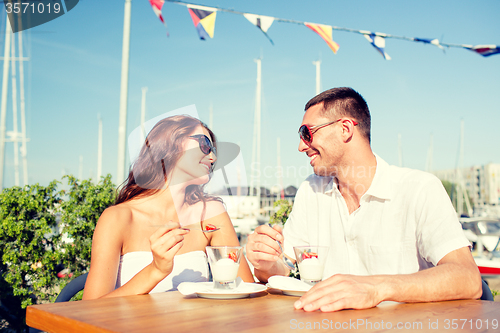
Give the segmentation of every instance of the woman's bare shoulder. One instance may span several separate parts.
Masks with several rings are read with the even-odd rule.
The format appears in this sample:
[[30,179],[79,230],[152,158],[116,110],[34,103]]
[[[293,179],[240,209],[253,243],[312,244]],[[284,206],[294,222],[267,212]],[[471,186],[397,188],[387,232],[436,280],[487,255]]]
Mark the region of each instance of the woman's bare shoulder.
[[215,200],[211,200],[206,202],[206,216],[209,217],[215,217],[215,216],[227,213],[226,209],[224,205],[221,201]]
[[125,203],[117,205],[111,206],[104,210],[100,217],[98,221],[98,225],[104,226],[108,226],[118,228],[121,226],[125,226],[132,222],[133,212],[131,207]]

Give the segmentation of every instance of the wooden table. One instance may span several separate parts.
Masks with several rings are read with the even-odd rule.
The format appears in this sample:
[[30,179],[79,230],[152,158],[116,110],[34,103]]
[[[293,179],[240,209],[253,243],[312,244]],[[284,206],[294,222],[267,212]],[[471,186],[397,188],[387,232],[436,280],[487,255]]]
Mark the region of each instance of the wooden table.
[[308,313],[301,310],[294,310],[293,304],[298,298],[274,293],[263,293],[255,294],[250,298],[230,300],[216,300],[182,296],[178,291],[165,293],[147,295],[29,306],[27,310],[27,325],[50,332],[216,332],[220,333],[241,332],[280,332],[322,330],[352,332],[427,332],[431,331],[436,332],[500,332],[500,303],[476,300],[410,304],[384,303],[375,308],[363,310],[347,310],[331,313],[312,312]]

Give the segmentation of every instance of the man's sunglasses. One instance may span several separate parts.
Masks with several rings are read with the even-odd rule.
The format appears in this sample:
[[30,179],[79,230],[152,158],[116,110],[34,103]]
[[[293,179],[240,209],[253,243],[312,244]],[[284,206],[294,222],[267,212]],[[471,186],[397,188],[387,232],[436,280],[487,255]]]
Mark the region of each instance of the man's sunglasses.
[[[340,118],[340,119],[330,122],[310,127],[309,125],[304,125],[300,126],[298,133],[299,133],[301,139],[307,144],[311,144],[313,140],[313,134],[320,129],[327,126],[335,123],[343,119],[344,118]],[[353,122],[354,126],[358,125],[358,122],[351,120]]]
[[198,141],[200,149],[201,150],[203,154],[208,155],[212,152],[216,155],[217,155],[216,149],[213,145],[210,139],[205,135],[201,134],[199,134],[195,135],[189,136],[189,138],[195,139]]

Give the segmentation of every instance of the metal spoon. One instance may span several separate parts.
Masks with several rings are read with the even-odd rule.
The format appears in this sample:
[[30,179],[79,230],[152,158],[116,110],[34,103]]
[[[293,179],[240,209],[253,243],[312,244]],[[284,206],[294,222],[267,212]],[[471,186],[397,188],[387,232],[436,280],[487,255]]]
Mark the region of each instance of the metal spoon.
[[192,228],[181,227],[180,229],[189,231],[190,230],[196,230],[206,233],[210,233],[220,230],[219,226],[214,229],[208,229],[210,230],[204,229],[193,228],[191,229]]
[[[291,270],[295,270],[295,266],[293,262],[287,257],[284,254],[283,249],[280,242],[276,240],[280,249],[280,251],[282,255],[282,259],[286,266]],[[267,223],[268,226],[272,228],[274,227],[269,223]],[[283,225],[281,224],[280,225],[283,229]]]
[[287,267],[291,270],[294,270],[295,268],[295,266],[293,262],[287,257],[285,255],[283,252],[282,246],[281,246],[280,242],[277,241],[278,245],[279,245],[282,256],[283,261]]
[[[194,228],[180,227],[179,229],[185,230],[188,231],[193,230],[197,230],[206,233],[211,233],[220,230],[220,227],[216,227],[215,229],[208,229]],[[151,227],[161,227],[164,225],[151,225]]]

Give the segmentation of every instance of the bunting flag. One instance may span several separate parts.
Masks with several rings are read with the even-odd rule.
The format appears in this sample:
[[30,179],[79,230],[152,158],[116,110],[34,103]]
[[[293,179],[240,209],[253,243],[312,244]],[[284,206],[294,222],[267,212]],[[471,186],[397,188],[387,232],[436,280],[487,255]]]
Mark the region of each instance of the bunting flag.
[[473,47],[469,47],[467,48],[485,57],[489,57],[488,56],[500,53],[500,46],[492,45],[478,45]]
[[369,41],[386,60],[391,60],[391,58],[385,51],[385,37],[384,39],[385,34],[378,33],[366,32],[362,31],[361,33],[363,33],[364,37]]
[[249,21],[261,30],[267,38],[268,38],[272,45],[274,45],[274,43],[269,36],[268,37],[267,31],[270,27],[274,21],[275,18],[273,17],[266,16],[247,13],[244,13],[243,16]]
[[197,29],[200,39],[204,40],[209,37],[213,39],[215,25],[216,13],[217,9],[215,8],[193,5],[189,4],[187,6],[195,27]]
[[164,0],[149,0],[150,3],[154,12],[163,24],[166,25],[164,20],[162,16],[161,10],[164,4]]
[[434,45],[440,48],[440,49],[444,49],[442,45],[440,43],[438,39],[431,39],[417,38],[413,38],[414,41],[421,42]]
[[321,36],[321,37],[328,45],[334,53],[335,54],[336,54],[339,48],[339,46],[336,42],[332,40],[332,27],[327,25],[317,24],[304,22],[304,26],[305,25],[316,33]]
[[260,29],[274,46],[274,44],[267,34],[267,31],[274,22],[290,23],[304,25],[320,35],[335,54],[339,50],[339,45],[332,40],[332,31],[334,30],[362,34],[376,49],[387,60],[392,59],[385,51],[385,40],[391,38],[434,45],[444,50],[444,47],[451,48],[460,48],[470,50],[485,57],[496,54],[500,54],[500,46],[496,45],[479,45],[453,44],[440,42],[437,38],[432,39],[424,38],[415,38],[363,30],[359,30],[293,20],[248,13],[244,13],[230,9],[218,7],[217,8],[201,6],[177,0],[149,0],[154,11],[161,21],[166,25],[161,14],[161,9],[165,1],[179,4],[187,7],[191,17],[201,39],[213,38],[215,25],[216,13],[218,11],[242,15],[249,21]]

